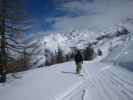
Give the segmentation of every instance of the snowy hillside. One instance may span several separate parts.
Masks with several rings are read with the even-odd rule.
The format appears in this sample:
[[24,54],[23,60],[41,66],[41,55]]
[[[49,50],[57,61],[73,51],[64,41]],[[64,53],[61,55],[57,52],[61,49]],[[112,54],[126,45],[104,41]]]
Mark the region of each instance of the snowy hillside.
[[42,68],[37,69],[17,74],[23,78],[17,79],[15,80],[10,77],[7,78],[9,78],[6,84],[2,85],[1,83],[0,86],[0,96],[1,100],[132,100],[133,98],[133,81],[132,76],[133,78],[133,73],[129,71],[118,66],[115,66],[109,63],[101,63],[97,61],[93,62],[84,62],[83,67],[83,77],[79,77],[78,75],[75,75],[75,67],[74,62],[70,62],[62,64],[53,65],[52,67]]
[[[67,53],[72,52],[72,49],[76,47],[76,48],[81,49],[83,49],[88,46],[89,43],[91,43],[95,49],[96,51],[99,48],[103,51],[109,52],[109,50],[117,45],[121,44],[126,42],[126,40],[131,34],[124,33],[120,34],[117,31],[119,30],[114,30],[110,33],[98,32],[100,33],[92,32],[87,30],[85,31],[80,32],[78,31],[74,31],[67,33],[58,33],[52,34],[45,36],[40,37],[39,39],[37,38],[33,40],[30,44],[36,44],[33,57],[33,62],[35,66],[39,66],[44,65],[45,59],[46,50],[54,53],[55,52],[60,48],[62,49],[64,54],[69,54]],[[122,31],[123,29],[124,28],[120,28],[119,31]]]

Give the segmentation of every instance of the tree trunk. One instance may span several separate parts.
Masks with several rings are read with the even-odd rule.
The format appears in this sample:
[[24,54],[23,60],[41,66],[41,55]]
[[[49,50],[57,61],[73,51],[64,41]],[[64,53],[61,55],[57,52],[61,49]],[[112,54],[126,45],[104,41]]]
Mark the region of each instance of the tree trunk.
[[1,77],[0,78],[0,82],[6,82],[6,70],[7,60],[6,45],[5,30],[5,20],[6,6],[6,0],[1,0],[1,5],[0,18],[1,16],[0,25],[0,31],[1,39],[1,43],[0,47],[1,45],[0,50],[1,48],[0,53],[0,73]]

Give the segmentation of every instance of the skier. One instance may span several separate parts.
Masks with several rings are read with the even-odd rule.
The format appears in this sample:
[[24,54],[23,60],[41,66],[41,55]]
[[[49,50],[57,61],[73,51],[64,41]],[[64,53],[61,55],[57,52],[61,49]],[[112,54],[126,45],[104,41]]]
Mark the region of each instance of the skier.
[[80,74],[80,70],[81,72],[83,62],[83,58],[79,50],[78,49],[74,57],[75,62],[76,66],[76,74]]
[[102,54],[102,53],[101,49],[99,49],[98,48],[97,53],[100,57]]

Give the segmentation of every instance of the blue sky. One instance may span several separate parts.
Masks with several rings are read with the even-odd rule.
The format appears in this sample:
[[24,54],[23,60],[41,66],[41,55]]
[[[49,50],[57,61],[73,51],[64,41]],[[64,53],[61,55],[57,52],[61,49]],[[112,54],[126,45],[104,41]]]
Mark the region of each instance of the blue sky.
[[48,25],[51,23],[47,23],[46,20],[48,17],[53,16],[51,15],[56,12],[54,11],[55,9],[55,3],[54,5],[53,0],[27,0],[26,2],[28,11],[30,12],[33,18],[33,21],[35,21],[35,28],[34,29],[38,31],[39,29],[40,31],[43,30],[41,31],[49,30],[51,26],[52,25]]
[[[70,12],[66,10],[62,9],[62,7],[61,7],[63,4],[75,1],[83,1],[81,0],[27,0],[26,3],[27,9],[32,15],[33,19],[35,22],[34,30],[37,31],[48,31],[53,29],[53,27],[52,27],[55,22],[54,20],[49,20],[47,19],[61,17],[67,16],[72,17],[80,16],[80,13],[78,12]],[[92,0],[85,0],[88,1],[94,1]]]
[[31,12],[34,22],[35,22],[34,31],[39,32],[64,32],[74,30],[85,30],[85,29],[102,31],[103,29],[105,32],[105,29],[113,28],[113,26],[118,26],[122,24],[126,19],[127,18],[133,17],[133,11],[128,9],[133,9],[133,0],[26,0],[27,8],[27,10]]

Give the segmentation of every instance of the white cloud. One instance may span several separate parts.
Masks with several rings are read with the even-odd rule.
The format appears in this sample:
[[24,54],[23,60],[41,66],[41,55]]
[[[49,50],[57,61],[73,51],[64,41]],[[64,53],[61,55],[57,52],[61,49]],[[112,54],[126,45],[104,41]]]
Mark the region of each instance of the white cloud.
[[58,8],[56,9],[60,9],[68,12],[83,12],[86,14],[82,14],[82,13],[78,16],[74,17],[65,16],[53,18],[49,18],[48,20],[54,20],[55,22],[53,25],[54,32],[55,31],[63,32],[65,31],[69,31],[73,29],[78,30],[90,29],[98,31],[107,31],[111,29],[116,27],[117,25],[121,25],[124,20],[129,17],[133,17],[133,11],[132,13],[133,5],[133,0],[98,0],[94,0],[96,1],[92,3],[88,3],[87,0],[83,0],[83,2],[81,2],[82,0],[80,2],[75,0],[76,1],[68,2],[63,4]]

